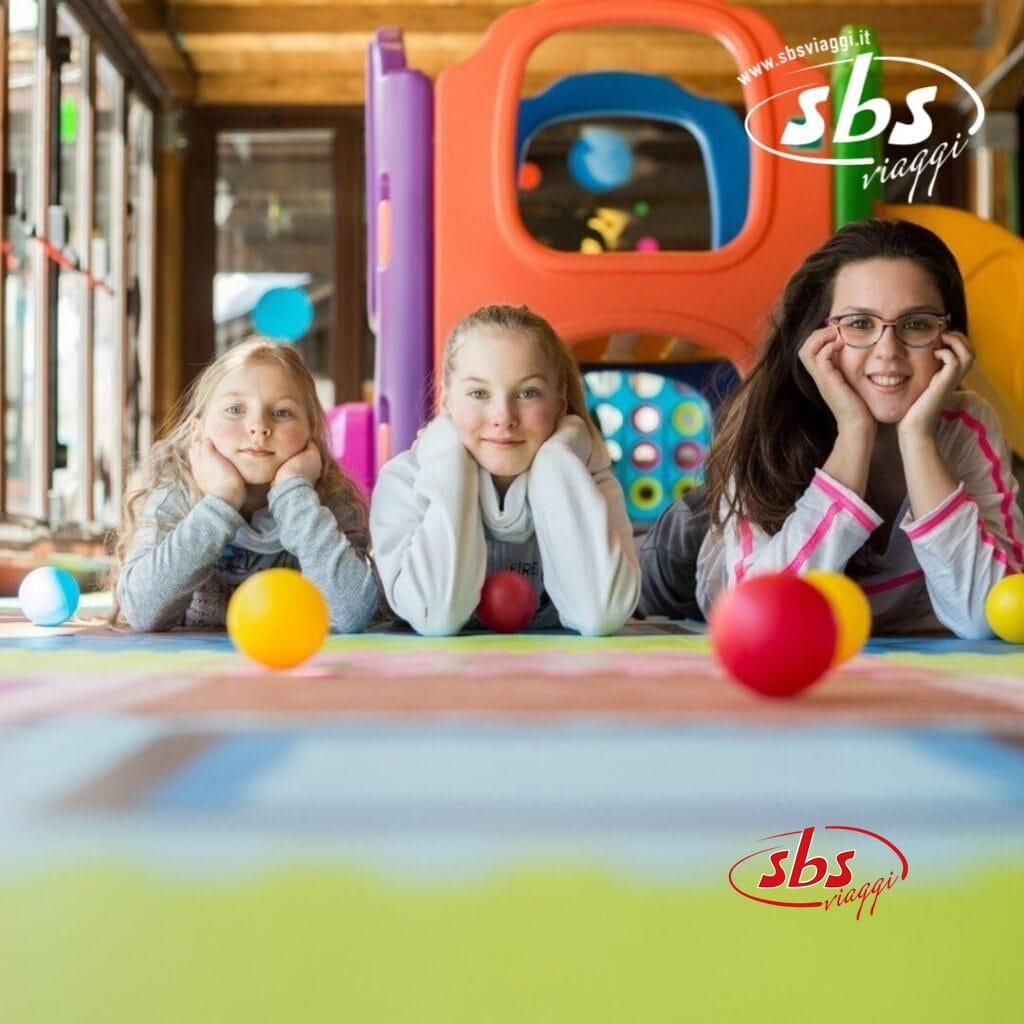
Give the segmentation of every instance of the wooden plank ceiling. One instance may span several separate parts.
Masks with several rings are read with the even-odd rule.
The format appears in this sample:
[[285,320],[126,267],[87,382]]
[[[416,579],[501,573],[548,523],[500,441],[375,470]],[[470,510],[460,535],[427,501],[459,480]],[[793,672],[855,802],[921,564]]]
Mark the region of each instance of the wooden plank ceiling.
[[[408,63],[432,77],[473,52],[490,23],[504,12],[524,4],[501,0],[118,0],[140,40],[180,101],[209,105],[295,105],[362,104],[365,46],[376,28],[393,24],[404,30]],[[885,53],[936,62],[977,86],[1022,37],[1023,0],[749,0],[743,5],[759,10],[778,26],[787,44],[794,46],[832,37],[850,20],[873,27]],[[729,101],[741,102],[735,61],[717,41],[674,31],[640,28],[625,30],[591,30],[549,38],[531,55],[524,91],[530,92],[565,74],[604,68],[639,70],[672,76],[700,93]],[[900,70],[886,76],[886,92],[896,100],[921,81],[910,65],[892,65]],[[1022,95],[1020,67],[989,100],[989,105],[1014,107]]]

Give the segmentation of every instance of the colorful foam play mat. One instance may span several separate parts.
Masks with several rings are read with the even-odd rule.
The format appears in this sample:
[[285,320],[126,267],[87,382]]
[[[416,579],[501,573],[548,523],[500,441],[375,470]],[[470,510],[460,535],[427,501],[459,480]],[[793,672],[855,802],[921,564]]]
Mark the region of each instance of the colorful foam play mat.
[[0,1016],[3,1022],[267,1021],[452,1022],[791,1021],[795,1015],[828,1022],[1018,1020],[1024,988],[1020,921],[1024,912],[1024,650],[996,641],[881,639],[798,698],[777,702],[746,692],[724,676],[697,627],[671,622],[633,623],[612,639],[586,639],[561,633],[424,639],[397,630],[331,639],[301,667],[276,674],[243,659],[221,632],[135,636],[82,620],[47,630],[12,614],[0,618]]

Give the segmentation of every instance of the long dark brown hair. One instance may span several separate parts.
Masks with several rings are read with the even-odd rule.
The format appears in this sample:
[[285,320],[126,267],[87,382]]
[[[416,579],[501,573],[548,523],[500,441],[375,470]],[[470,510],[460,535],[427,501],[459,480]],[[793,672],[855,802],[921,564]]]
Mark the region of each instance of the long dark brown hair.
[[967,308],[962,276],[953,254],[937,235],[925,228],[907,221],[872,219],[846,225],[807,258],[789,280],[758,355],[756,364],[722,407],[717,430],[706,461],[706,480],[711,523],[720,528],[732,515],[740,515],[772,535],[778,531],[812,478],[815,470],[825,462],[837,437],[837,423],[798,354],[806,338],[822,325],[831,310],[836,275],[847,264],[878,259],[908,259],[929,273],[940,291],[952,330],[967,332]]

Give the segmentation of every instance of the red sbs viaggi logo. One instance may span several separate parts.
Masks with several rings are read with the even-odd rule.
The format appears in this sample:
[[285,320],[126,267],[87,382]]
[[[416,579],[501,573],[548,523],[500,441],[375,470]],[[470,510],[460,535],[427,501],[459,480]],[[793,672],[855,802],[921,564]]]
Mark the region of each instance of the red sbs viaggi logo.
[[766,837],[759,842],[786,840],[741,857],[729,870],[729,883],[737,893],[758,903],[787,908],[836,910],[856,903],[856,919],[860,920],[864,908],[873,916],[880,897],[909,875],[909,864],[902,851],[887,838],[873,831],[853,826],[828,825],[820,829],[810,826],[800,830]]
[[[794,87],[773,94],[750,109],[743,124],[752,144],[774,155],[799,162],[845,166],[863,166],[862,185],[866,189],[876,177],[882,182],[913,176],[907,199],[912,203],[919,184],[927,180],[927,195],[932,195],[938,172],[945,163],[959,156],[984,123],[985,111],[980,96],[964,79],[940,65],[914,58],[881,55],[868,52],[791,72],[796,75],[841,64],[853,64],[832,134],[831,143],[856,143],[881,136],[891,147],[922,147],[892,161],[887,157],[879,163],[870,156],[820,157],[779,147],[810,148],[823,144],[828,126],[821,110],[830,108],[832,86]],[[934,83],[911,90],[904,98],[910,120],[894,122],[892,103],[880,96],[864,97],[873,62],[914,65]],[[966,94],[974,113],[966,135],[959,131],[953,140],[934,140],[934,124],[927,107],[937,99],[939,83],[951,82]],[[761,137],[765,129],[756,127],[767,120],[756,116],[760,110],[795,92],[802,118],[787,121],[780,138]],[[764,59],[738,77],[743,84],[784,62],[785,50],[776,57]],[[854,132],[854,119],[858,117],[869,125]],[[835,41],[846,41],[847,37],[837,37]]]

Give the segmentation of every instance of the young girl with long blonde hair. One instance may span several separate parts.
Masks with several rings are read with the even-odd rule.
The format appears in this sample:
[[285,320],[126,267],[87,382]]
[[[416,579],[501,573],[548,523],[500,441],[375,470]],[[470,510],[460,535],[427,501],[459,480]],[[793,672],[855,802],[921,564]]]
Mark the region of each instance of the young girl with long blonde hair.
[[295,348],[258,339],[232,347],[203,370],[172,412],[170,431],[154,445],[126,493],[115,567],[115,621],[122,616],[135,630],[151,631],[180,626],[224,626],[227,602],[237,585],[255,572],[272,567],[297,568],[319,588],[329,604],[332,631],[362,631],[378,608],[379,591],[367,558],[368,539],[365,501],[330,456],[323,413],[311,375]]
[[523,306],[486,305],[460,321],[448,336],[443,362],[441,411],[421,433],[412,448],[383,466],[371,500],[371,528],[376,562],[390,607],[419,632],[430,635],[452,634],[473,620],[486,576],[502,569],[520,573],[531,583],[540,603],[530,628],[562,626],[588,636],[618,631],[633,611],[639,595],[639,571],[621,487],[612,473],[608,454],[587,413],[579,370],[570,352],[546,320]]

